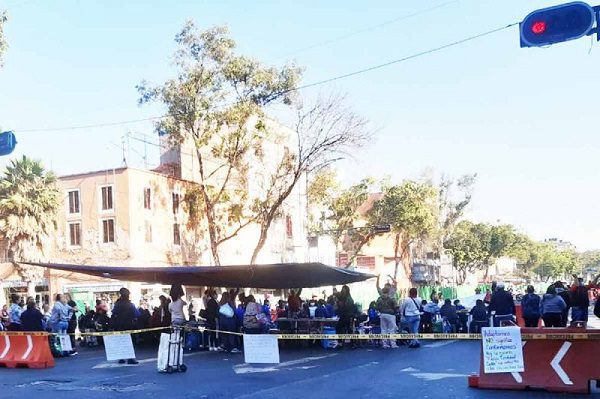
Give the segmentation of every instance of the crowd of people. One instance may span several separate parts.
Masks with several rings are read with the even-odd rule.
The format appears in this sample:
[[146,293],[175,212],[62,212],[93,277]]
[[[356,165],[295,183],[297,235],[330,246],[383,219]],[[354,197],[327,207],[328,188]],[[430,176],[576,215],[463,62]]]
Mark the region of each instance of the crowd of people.
[[[81,311],[68,293],[56,295],[53,306],[44,303],[40,309],[32,297],[26,300],[13,293],[10,305],[2,308],[0,328],[12,331],[43,331],[71,335],[72,351],[63,355],[76,355],[75,332],[116,331],[190,325],[203,326],[202,333],[188,334],[190,345],[210,351],[240,352],[242,345],[241,336],[232,333],[258,334],[291,328],[290,320],[319,319],[335,323],[336,333],[343,334],[363,332],[389,334],[398,332],[417,333],[479,333],[482,327],[516,323],[515,295],[501,283],[493,283],[491,289],[484,294],[478,288],[475,293],[478,298],[469,310],[457,299],[453,301],[434,291],[428,301],[419,297],[416,288],[409,289],[407,297],[401,299],[396,282],[392,280],[380,288],[379,277],[377,281],[378,300],[371,302],[366,313],[355,304],[348,286],[344,285],[339,292],[334,288],[332,295],[319,297],[313,294],[309,300],[301,297],[302,289],[291,290],[287,300],[281,299],[273,309],[266,295],[261,304],[253,295],[246,295],[238,289],[225,290],[219,294],[215,288],[205,289],[200,308],[196,310],[192,301],[188,304],[182,286],[174,285],[168,295],[161,295],[153,308],[146,299],[136,306],[130,301],[130,292],[124,287],[119,292],[119,299],[111,306],[99,298],[93,308],[86,303]],[[524,295],[519,298],[526,327],[538,327],[542,320],[545,327],[567,327],[569,314],[573,322],[587,322],[590,303],[589,290],[596,287],[575,276],[570,286],[558,281],[550,285],[542,296],[536,294],[533,286],[528,286]],[[101,337],[84,335],[80,344],[92,346],[101,345]],[[136,335],[136,342],[157,342],[157,333]],[[380,340],[382,348],[397,348],[397,340]],[[405,342],[412,348],[418,348],[421,344],[416,339]],[[129,363],[136,363],[135,359],[130,359]]]

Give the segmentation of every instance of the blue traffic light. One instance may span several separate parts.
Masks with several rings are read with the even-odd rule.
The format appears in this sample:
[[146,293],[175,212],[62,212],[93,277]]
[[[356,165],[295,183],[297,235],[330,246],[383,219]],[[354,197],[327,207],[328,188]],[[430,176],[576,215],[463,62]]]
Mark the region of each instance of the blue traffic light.
[[595,32],[594,24],[596,21],[596,11],[589,5],[583,2],[573,2],[535,11],[531,13],[521,22],[520,27],[521,47],[539,47],[577,39]]
[[12,131],[8,131],[0,133],[0,156],[7,155],[13,152],[17,143],[15,135]]

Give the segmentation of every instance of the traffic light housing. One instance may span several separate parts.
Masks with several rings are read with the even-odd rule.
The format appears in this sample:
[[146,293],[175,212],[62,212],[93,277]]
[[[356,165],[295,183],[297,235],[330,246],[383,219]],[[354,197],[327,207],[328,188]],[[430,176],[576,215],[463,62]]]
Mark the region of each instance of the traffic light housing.
[[376,225],[372,226],[372,231],[377,234],[388,233],[391,231],[391,225],[389,224],[383,224],[381,225]]
[[0,156],[8,155],[13,152],[17,143],[15,135],[12,131],[8,131],[0,133]]
[[520,24],[520,29],[521,47],[538,47],[551,45],[557,43],[573,40],[592,34],[598,30],[593,26],[597,19],[598,11],[589,5],[583,2],[573,2],[543,9],[537,10],[529,14]]

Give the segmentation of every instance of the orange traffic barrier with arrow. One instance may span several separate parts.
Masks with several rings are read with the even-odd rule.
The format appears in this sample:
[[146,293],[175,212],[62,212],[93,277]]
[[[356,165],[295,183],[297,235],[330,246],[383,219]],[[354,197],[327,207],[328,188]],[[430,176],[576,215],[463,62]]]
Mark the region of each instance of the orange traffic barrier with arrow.
[[54,367],[55,363],[49,346],[47,333],[38,333],[6,332],[0,335],[0,367],[17,368],[43,368]]
[[[590,334],[594,337],[598,336],[600,329],[570,328],[521,328],[523,352],[524,371],[508,373],[484,373],[483,347],[480,358],[480,372],[478,376],[469,376],[469,386],[486,389],[525,390],[529,389],[544,390],[551,392],[578,393],[587,393],[597,390],[596,384],[600,379],[600,363],[595,355],[600,352],[600,339],[580,339],[582,334]],[[535,339],[526,339],[531,336]]]

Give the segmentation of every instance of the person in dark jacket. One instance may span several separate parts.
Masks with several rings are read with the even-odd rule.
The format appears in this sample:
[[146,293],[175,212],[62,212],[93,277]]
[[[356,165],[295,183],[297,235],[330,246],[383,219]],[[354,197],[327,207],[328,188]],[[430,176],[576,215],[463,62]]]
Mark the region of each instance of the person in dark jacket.
[[572,321],[580,321],[587,322],[590,303],[588,289],[585,285],[582,279],[574,275],[575,281],[570,290],[571,314]]
[[515,305],[514,300],[511,294],[505,290],[504,283],[500,282],[496,284],[496,291],[492,294],[488,311],[490,315],[494,315],[494,326],[496,327],[500,326],[501,321],[514,321],[515,309]]
[[458,328],[458,316],[457,312],[456,307],[452,305],[452,301],[447,298],[444,303],[440,309],[440,315],[446,319],[450,325],[452,329],[452,333],[456,332]]
[[[129,299],[130,294],[129,290],[125,288],[121,288],[119,291],[120,296],[113,308],[111,320],[111,328],[116,331],[127,331],[135,328],[136,324],[136,320],[140,315],[138,310],[134,304]],[[121,359],[118,363],[125,363],[126,360],[128,364],[138,364],[137,359]]]
[[28,298],[26,310],[21,314],[21,326],[23,331],[44,331],[44,327],[43,322],[44,316],[36,306],[35,300],[32,297]]
[[215,290],[211,289],[207,294],[208,298],[205,314],[206,321],[206,325],[207,329],[214,331],[208,331],[205,335],[205,348],[207,345],[210,351],[215,351],[219,350],[219,345],[217,340],[217,336],[215,332],[217,328],[217,320],[219,316],[219,305],[217,301],[217,294]]
[[483,300],[477,298],[476,304],[470,311],[472,318],[470,329],[470,333],[480,333],[482,327],[489,327],[489,319],[487,310]]
[[556,294],[562,298],[566,305],[565,309],[563,310],[561,319],[561,323],[560,327],[566,327],[568,322],[568,317],[569,311],[571,307],[571,300],[569,292],[561,281],[558,281],[553,284]]
[[540,305],[541,297],[535,294],[535,290],[533,286],[529,285],[526,290],[527,294],[522,297],[521,302],[523,317],[525,323],[525,327],[531,327],[533,328],[538,327],[539,320],[541,315],[540,312]]

